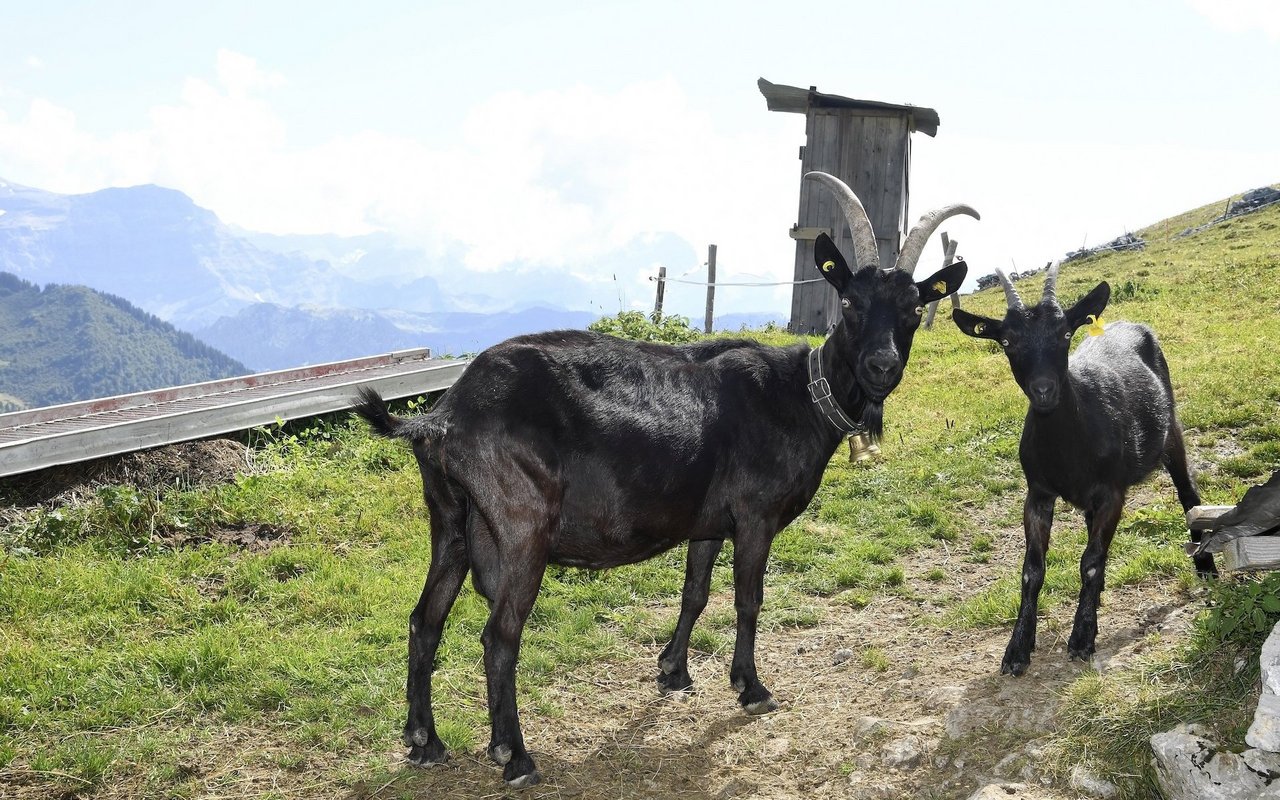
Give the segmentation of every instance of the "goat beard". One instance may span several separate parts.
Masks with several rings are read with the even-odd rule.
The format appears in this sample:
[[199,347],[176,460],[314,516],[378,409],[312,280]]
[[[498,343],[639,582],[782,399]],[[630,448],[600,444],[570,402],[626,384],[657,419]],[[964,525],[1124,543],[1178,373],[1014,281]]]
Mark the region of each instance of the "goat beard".
[[883,431],[883,403],[869,401],[864,405],[861,417],[861,421],[874,442],[878,442],[881,438]]

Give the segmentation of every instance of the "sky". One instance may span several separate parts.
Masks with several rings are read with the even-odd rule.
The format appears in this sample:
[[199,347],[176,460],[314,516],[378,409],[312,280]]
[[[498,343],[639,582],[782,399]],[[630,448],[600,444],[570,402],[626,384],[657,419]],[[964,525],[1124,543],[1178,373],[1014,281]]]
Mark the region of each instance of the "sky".
[[[302,2],[147,0],[26,3],[4,0],[0,33],[0,179],[67,194],[150,182],[181,190],[229,224],[267,233],[391,233],[452,267],[495,275],[537,269],[573,274],[594,286],[592,303],[604,312],[652,306],[656,268],[687,280],[703,279],[707,245],[715,243],[719,281],[791,281],[804,117],[767,111],[757,78],[856,98],[931,107],[942,118],[937,137],[913,135],[910,217],[955,201],[972,204],[983,219],[956,218],[945,226],[976,275],[1036,266],[1178,213],[1280,180],[1280,8],[1274,0],[1180,0],[1054,4],[1019,2],[616,2]],[[788,310],[789,286],[721,288],[716,306],[726,311]],[[701,319],[704,289],[677,283],[667,290],[667,310]],[[921,261],[918,279],[943,258],[936,236]]]

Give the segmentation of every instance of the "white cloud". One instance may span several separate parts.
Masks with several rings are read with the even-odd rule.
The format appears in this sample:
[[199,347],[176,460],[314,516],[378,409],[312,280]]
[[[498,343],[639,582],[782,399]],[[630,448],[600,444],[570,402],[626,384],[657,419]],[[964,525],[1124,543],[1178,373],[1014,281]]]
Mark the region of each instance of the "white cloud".
[[[468,267],[491,270],[516,261],[555,266],[582,264],[649,232],[674,232],[700,250],[712,241],[757,272],[787,272],[785,221],[792,214],[794,170],[785,157],[794,151],[793,135],[725,134],[669,80],[637,83],[612,93],[579,87],[528,94],[505,92],[473,107],[452,143],[432,149],[420,142],[367,131],[303,148],[291,145],[285,124],[264,97],[285,82],[242,54],[219,52],[216,84],[190,77],[177,102],[152,108],[146,126],[99,139],[81,131],[72,112],[41,100],[31,101],[24,119],[0,122],[0,152],[31,183],[62,192],[90,191],[104,185],[154,182],[182,190],[227,221],[268,232],[332,232],[351,234],[384,227],[441,250],[463,250]],[[780,263],[760,263],[769,241],[782,242]]]
[[1280,4],[1272,0],[1188,0],[1190,7],[1198,13],[1207,18],[1215,27],[1233,33],[1261,32],[1272,40],[1280,40]]
[[42,69],[45,65],[43,60],[37,56],[31,55],[25,59],[25,63],[28,68],[34,70]]
[[[9,122],[0,115],[0,161],[18,170],[7,177],[59,192],[88,192],[105,186],[156,183],[183,191],[228,222],[264,232],[355,234],[388,229],[437,253],[461,254],[467,268],[493,272],[515,263],[564,269],[607,282],[616,270],[630,297],[652,297],[652,283],[608,263],[608,256],[633,241],[658,233],[675,234],[701,255],[710,242],[720,244],[721,275],[742,271],[788,281],[794,252],[785,230],[794,214],[796,130],[780,134],[782,124],[749,133],[722,132],[706,112],[693,106],[674,80],[643,81],[613,92],[577,87],[533,93],[503,93],[472,107],[458,133],[439,146],[367,130],[304,148],[291,144],[285,123],[266,98],[286,81],[240,53],[218,52],[216,82],[187,78],[177,102],[153,108],[143,126],[101,138],[84,133],[72,112],[43,100],[31,100],[24,117]],[[674,274],[695,264],[667,264]]]

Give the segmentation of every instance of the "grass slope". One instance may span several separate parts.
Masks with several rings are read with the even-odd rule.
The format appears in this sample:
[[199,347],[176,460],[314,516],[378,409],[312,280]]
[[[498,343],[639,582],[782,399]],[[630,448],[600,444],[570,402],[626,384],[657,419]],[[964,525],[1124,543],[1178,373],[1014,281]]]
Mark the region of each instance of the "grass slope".
[[[109,487],[62,507],[8,507],[0,544],[0,795],[34,797],[63,791],[85,796],[311,795],[362,792],[396,779],[403,700],[406,615],[416,601],[428,559],[427,524],[416,470],[405,448],[373,438],[351,421],[340,419],[256,433],[256,468],[233,483],[206,489]],[[856,468],[838,451],[811,507],[775,542],[761,629],[815,625],[823,604],[861,606],[895,592],[956,626],[1006,629],[1017,605],[1017,574],[977,593],[915,597],[904,584],[902,558],[943,549],[973,564],[987,559],[995,530],[1017,527],[1023,489],[1015,452],[1025,406],[1001,355],[940,320],[933,331],[919,333],[905,382],[889,402],[884,460]],[[1280,208],[1273,208],[1184,239],[1164,239],[1154,225],[1147,250],[1096,257],[1063,267],[1058,296],[1074,299],[1103,278],[1114,286],[1107,318],[1146,321],[1162,337],[1206,503],[1230,503],[1280,465],[1280,312]],[[1187,648],[1137,672],[1088,675],[1072,687],[1059,749],[1064,769],[1078,760],[1101,765],[1112,774],[1145,775],[1144,736],[1181,719],[1201,719],[1238,738],[1252,685],[1233,660],[1257,647],[1257,624],[1232,630],[1206,616]],[[674,626],[684,555],[679,549],[644,564],[607,571],[550,569],[525,637],[520,670],[521,710],[553,718],[575,713],[545,691],[574,667],[659,648]],[[487,741],[479,637],[486,605],[467,586],[450,617],[435,679],[437,724],[452,749],[476,749]],[[1180,511],[1171,493],[1124,520],[1108,569],[1108,585],[1155,580],[1176,595],[1193,585]],[[1059,524],[1042,604],[1072,599],[1083,533]],[[732,607],[714,604],[695,631],[694,649],[720,653],[732,648]],[[964,298],[965,308],[997,316],[1004,305],[999,289]],[[714,572],[713,590],[723,597],[731,583],[726,552]],[[256,529],[265,546],[245,548],[223,533]],[[1250,586],[1229,581],[1213,595],[1228,605]],[[1143,797],[1150,784],[1138,779],[1125,790]]]

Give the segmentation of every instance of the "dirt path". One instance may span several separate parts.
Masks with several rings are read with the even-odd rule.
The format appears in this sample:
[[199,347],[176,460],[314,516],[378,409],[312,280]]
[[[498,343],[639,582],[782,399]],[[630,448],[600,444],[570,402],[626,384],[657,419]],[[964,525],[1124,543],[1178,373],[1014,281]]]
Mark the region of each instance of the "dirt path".
[[[1081,795],[1037,769],[1039,741],[1053,731],[1061,690],[1089,667],[1069,661],[1064,650],[1075,604],[1064,604],[1041,618],[1039,646],[1027,675],[1017,679],[998,674],[1009,628],[949,631],[926,623],[941,612],[899,597],[885,597],[858,611],[846,604],[817,600],[822,620],[813,628],[777,630],[760,634],[758,657],[760,675],[781,703],[779,712],[748,718],[738,707],[727,677],[730,654],[690,656],[696,692],[682,701],[656,695],[656,649],[625,661],[580,669],[543,695],[566,709],[562,719],[524,713],[525,736],[546,782],[518,797],[651,798],[965,798],[989,782],[1023,785],[1004,797],[1064,800]],[[1171,578],[1105,592],[1095,669],[1106,672],[1152,644],[1146,634],[1159,629],[1159,648],[1180,641],[1199,605],[1180,596]],[[411,789],[416,796],[436,798],[490,797],[506,795],[500,772],[480,752],[455,754],[449,765],[405,772],[402,778],[370,795],[389,799]],[[921,576],[948,556],[934,549],[903,561],[911,596],[971,595],[1021,565],[1021,531],[1004,531],[988,564],[944,564],[952,578],[933,584]],[[860,658],[869,646],[883,657]]]

